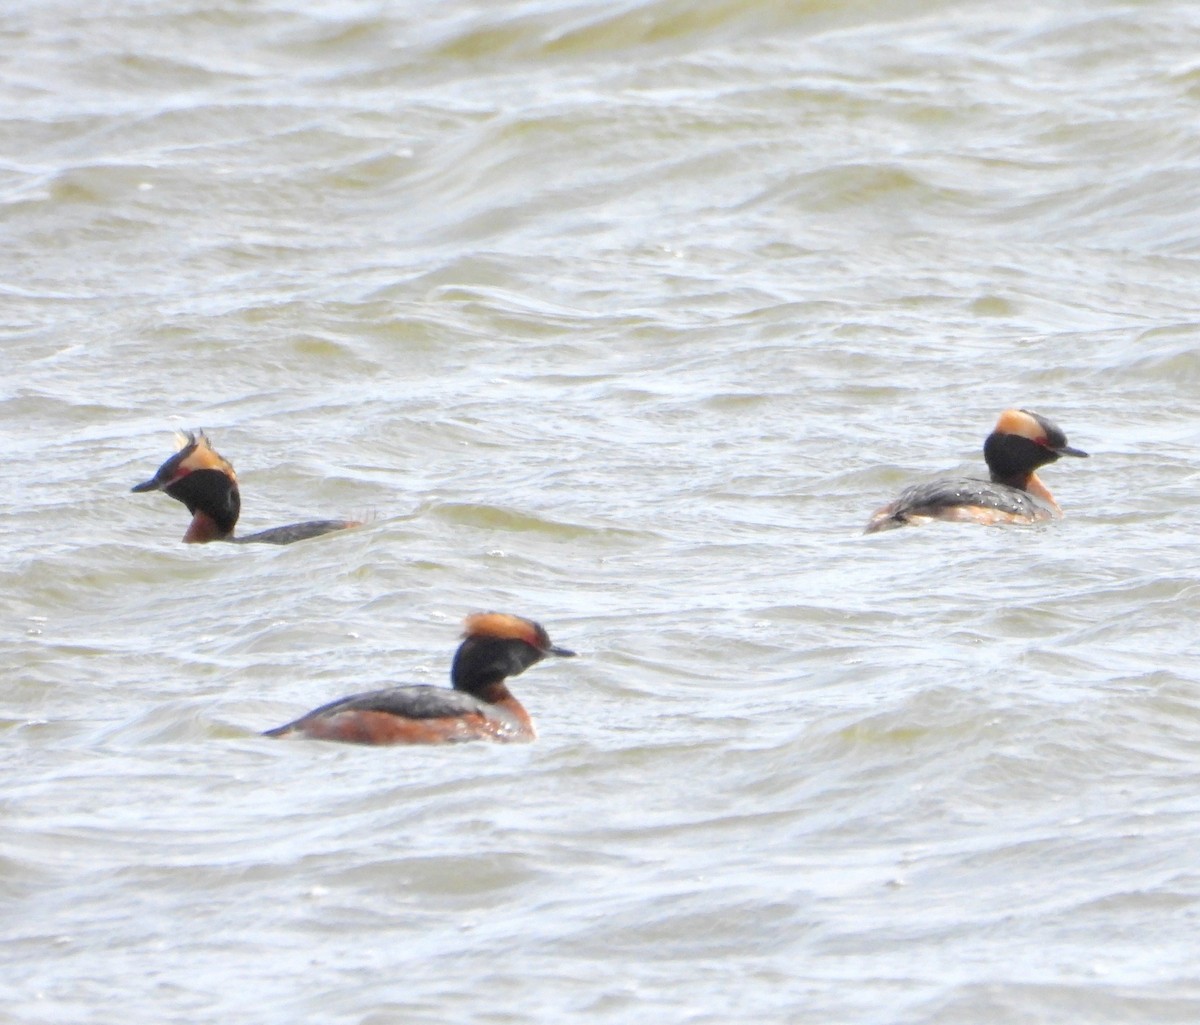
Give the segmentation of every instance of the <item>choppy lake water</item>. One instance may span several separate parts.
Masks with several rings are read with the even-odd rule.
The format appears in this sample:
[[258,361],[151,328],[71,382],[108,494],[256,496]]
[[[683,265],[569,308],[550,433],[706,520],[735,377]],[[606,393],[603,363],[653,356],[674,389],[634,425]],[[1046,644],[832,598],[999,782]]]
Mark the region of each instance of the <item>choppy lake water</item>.
[[[0,415],[6,455],[0,519],[5,685],[0,691],[0,1021],[16,1023],[697,1023],[1195,1022],[1200,1016],[1197,578],[1200,8],[1191,2],[909,2],[894,0],[564,2],[45,2],[6,8],[0,74]],[[542,732],[535,746],[381,750],[263,739],[257,733],[337,695],[401,681],[443,683],[463,615],[482,608],[531,615],[582,658],[538,666],[513,684]],[[905,484],[942,471],[974,471],[995,416],[1015,404],[1050,415],[1092,459],[1059,463],[1042,474],[1067,513],[1061,524],[1007,530],[941,525],[863,538],[865,519]],[[127,493],[170,453],[172,429],[203,427],[240,472],[245,530],[316,516],[367,516],[366,528],[285,548],[180,545],[187,514],[164,496]]]

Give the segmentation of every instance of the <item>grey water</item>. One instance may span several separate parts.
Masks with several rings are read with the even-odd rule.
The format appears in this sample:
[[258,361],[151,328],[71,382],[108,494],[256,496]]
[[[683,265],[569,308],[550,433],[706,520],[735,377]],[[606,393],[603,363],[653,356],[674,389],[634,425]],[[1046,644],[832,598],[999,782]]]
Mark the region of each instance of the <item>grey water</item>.
[[[0,1023],[255,1023],[866,1023],[1195,1022],[1200,1015],[1197,576],[1200,215],[1200,8],[1187,2],[818,0],[593,0],[71,3],[11,3],[0,18],[0,437],[0,652]],[[512,683],[542,734],[535,745],[383,750],[263,739],[258,733],[338,695],[400,682],[444,683],[463,616],[485,608],[532,616],[581,658],[540,665]],[[1065,519],[1014,530],[942,524],[863,538],[867,516],[909,483],[943,471],[980,472],[982,439],[1008,406],[1037,409],[1092,455],[1044,470]],[[246,531],[317,516],[365,518],[364,528],[284,548],[181,545],[187,513],[164,496],[128,493],[172,452],[172,431],[202,427],[238,470]]]

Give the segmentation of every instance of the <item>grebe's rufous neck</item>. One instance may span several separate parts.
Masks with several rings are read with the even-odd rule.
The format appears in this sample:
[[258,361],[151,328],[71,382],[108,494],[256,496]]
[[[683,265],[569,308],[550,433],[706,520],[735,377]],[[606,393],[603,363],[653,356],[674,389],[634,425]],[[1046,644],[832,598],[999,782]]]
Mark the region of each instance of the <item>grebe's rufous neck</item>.
[[1051,420],[1027,410],[1009,409],[1002,414],[984,444],[984,457],[990,472],[989,481],[970,478],[948,478],[915,485],[904,490],[896,501],[878,510],[868,523],[865,533],[879,532],[908,524],[920,524],[933,519],[981,523],[989,525],[1006,523],[1025,524],[1060,518],[1062,514],[1060,507],[1035,472],[1039,467],[1055,462],[1062,456],[1087,457],[1087,452],[1068,446],[1065,434]]
[[184,543],[226,542],[285,544],[360,525],[356,520],[317,520],[273,528],[243,536],[233,536],[240,512],[240,494],[233,466],[215,451],[204,431],[176,434],[180,450],[160,466],[153,478],[131,488],[133,492],[161,491],[185,505],[193,518],[183,538]]
[[505,679],[518,675],[547,656],[572,657],[575,652],[553,645],[545,630],[535,622],[514,615],[490,612],[467,617],[463,639],[454,657],[451,671],[452,689],[427,685],[400,686],[341,698],[316,709],[288,724],[264,732],[273,737],[298,734],[317,739],[373,745],[450,743],[477,740],[500,742],[527,742],[536,739],[536,731],[526,710],[509,691]]

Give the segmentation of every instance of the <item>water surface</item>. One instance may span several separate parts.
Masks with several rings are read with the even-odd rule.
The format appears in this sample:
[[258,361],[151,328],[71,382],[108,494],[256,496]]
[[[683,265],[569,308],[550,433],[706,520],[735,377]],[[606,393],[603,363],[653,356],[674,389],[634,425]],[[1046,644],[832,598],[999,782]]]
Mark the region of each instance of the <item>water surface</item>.
[[[1200,13],[1187,2],[569,2],[75,4],[22,4],[5,16],[0,122],[3,493],[0,898],[5,1022],[562,1022],[1194,1022],[1200,1013],[1197,948],[1197,492]],[[401,681],[443,683],[463,615],[482,608],[532,615],[582,658],[539,666],[514,684],[542,732],[536,746],[390,750],[264,741],[257,732],[338,695]],[[1091,458],[1045,470],[1067,519],[1027,530],[939,526],[862,538],[869,512],[924,475],[979,470],[982,438],[1010,404],[1049,414]],[[187,514],[164,496],[127,493],[171,452],[171,430],[202,427],[239,471],[246,531],[312,516],[365,516],[366,528],[285,548],[180,545]]]

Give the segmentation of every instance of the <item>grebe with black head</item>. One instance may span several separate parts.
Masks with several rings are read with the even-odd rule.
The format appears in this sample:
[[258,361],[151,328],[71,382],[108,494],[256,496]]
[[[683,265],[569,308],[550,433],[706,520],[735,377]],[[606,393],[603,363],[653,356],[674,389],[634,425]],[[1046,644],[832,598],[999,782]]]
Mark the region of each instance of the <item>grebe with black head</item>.
[[1061,518],[1062,510],[1034,471],[1065,456],[1088,457],[1086,452],[1069,446],[1065,434],[1050,420],[1029,410],[1009,409],[1001,414],[982,451],[991,475],[989,480],[964,477],[939,479],[905,488],[896,501],[878,510],[871,518],[864,532],[869,533],[938,520],[995,524],[1028,524]]
[[234,531],[240,512],[240,492],[233,466],[215,451],[203,431],[176,434],[180,450],[160,466],[152,478],[131,488],[133,492],[161,491],[185,505],[193,518],[183,538],[184,543],[202,543],[221,541],[241,544],[260,543],[282,545],[361,525],[357,520],[314,520],[267,529],[249,535],[235,536]]
[[515,615],[491,612],[467,617],[462,642],[454,657],[451,672],[452,688],[423,685],[400,686],[339,698],[263,735],[275,737],[299,734],[310,738],[371,745],[456,743],[469,741],[526,742],[536,739],[536,731],[527,711],[507,688],[506,678],[518,675],[548,656],[571,657],[575,652],[553,645],[546,631],[537,623]]

